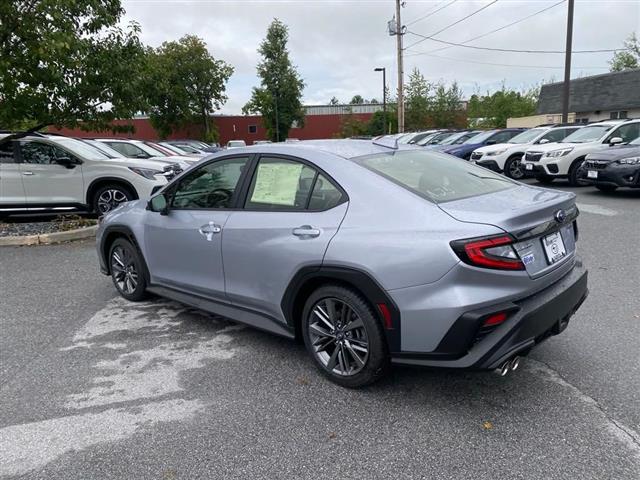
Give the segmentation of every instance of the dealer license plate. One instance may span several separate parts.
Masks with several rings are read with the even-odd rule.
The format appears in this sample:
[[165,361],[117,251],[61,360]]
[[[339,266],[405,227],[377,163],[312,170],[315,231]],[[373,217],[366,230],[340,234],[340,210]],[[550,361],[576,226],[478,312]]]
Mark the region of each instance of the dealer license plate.
[[560,232],[557,232],[543,237],[542,241],[548,263],[552,264],[557,262],[566,256],[566,251],[564,243]]
[[596,171],[589,170],[587,173],[587,177],[590,178],[594,178],[594,179],[598,178],[598,172]]
[[525,169],[528,170],[533,170],[533,164],[528,163],[526,164],[525,165]]

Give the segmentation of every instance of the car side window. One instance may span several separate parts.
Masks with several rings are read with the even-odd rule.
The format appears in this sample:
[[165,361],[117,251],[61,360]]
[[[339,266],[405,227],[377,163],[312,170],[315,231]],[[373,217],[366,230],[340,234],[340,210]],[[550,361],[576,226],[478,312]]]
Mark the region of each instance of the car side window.
[[522,132],[503,131],[505,132],[500,132],[495,135],[490,139],[497,144],[499,143],[503,143],[507,141],[517,134]]
[[29,142],[21,144],[20,150],[23,163],[30,164],[35,164],[46,165],[57,164],[58,159],[71,157],[71,155],[65,151],[55,146],[48,144],[37,142]]
[[612,138],[619,137],[623,139],[623,143],[627,143],[639,137],[640,135],[640,122],[636,122],[620,126],[610,134],[607,138],[606,142],[609,142]]
[[0,163],[14,163],[14,144],[12,140],[7,143],[0,145]]
[[328,210],[338,205],[342,198],[342,192],[322,174],[319,174],[316,181],[308,206],[309,210]]
[[175,209],[217,209],[232,208],[234,195],[238,186],[239,180],[248,162],[249,157],[236,157],[212,162],[194,170],[186,175],[180,182],[174,192],[171,205]]
[[127,143],[121,142],[104,142],[109,146],[117,151],[126,157],[135,158],[148,158],[151,156],[145,152],[137,146]]
[[302,163],[296,161],[276,158],[262,157],[259,162],[253,177],[245,205],[248,209],[271,210],[302,210],[306,209],[310,193],[316,177],[316,170]]
[[552,130],[546,133],[541,139],[546,139],[550,143],[557,142],[561,140],[565,137],[567,136],[567,132],[563,129],[560,129],[556,130]]

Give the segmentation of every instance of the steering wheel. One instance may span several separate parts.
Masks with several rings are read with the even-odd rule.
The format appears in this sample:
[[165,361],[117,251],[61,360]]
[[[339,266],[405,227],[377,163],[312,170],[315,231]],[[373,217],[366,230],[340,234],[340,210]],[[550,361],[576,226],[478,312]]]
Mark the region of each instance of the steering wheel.
[[231,200],[233,193],[230,189],[219,188],[212,191],[206,195],[206,202],[208,206],[214,205],[218,205],[222,203],[225,204]]

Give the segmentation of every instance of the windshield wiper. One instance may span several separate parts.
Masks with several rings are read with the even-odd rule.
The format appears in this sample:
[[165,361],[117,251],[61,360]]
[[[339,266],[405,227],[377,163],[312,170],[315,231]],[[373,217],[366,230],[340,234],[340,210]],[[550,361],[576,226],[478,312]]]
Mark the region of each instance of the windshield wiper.
[[466,172],[469,174],[473,176],[478,178],[483,179],[495,180],[507,183],[510,183],[505,179],[497,177],[487,177],[479,175],[476,174],[471,172]]

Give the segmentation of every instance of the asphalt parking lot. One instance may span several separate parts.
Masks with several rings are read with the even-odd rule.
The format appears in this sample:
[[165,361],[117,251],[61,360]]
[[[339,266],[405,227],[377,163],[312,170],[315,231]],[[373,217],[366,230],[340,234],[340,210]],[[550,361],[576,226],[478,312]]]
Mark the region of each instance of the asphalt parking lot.
[[494,374],[396,368],[389,379],[362,391],[347,390],[325,381],[316,371],[300,345],[159,299],[133,305],[117,297],[109,278],[99,275],[93,242],[37,247],[0,248],[0,477],[33,479],[110,478],[152,479],[247,478],[628,479],[640,479],[640,260],[636,251],[640,242],[640,191],[604,195],[591,188],[575,189],[581,211],[579,250],[590,270],[590,296],[562,335],[553,338],[535,350],[518,371],[504,378]]

